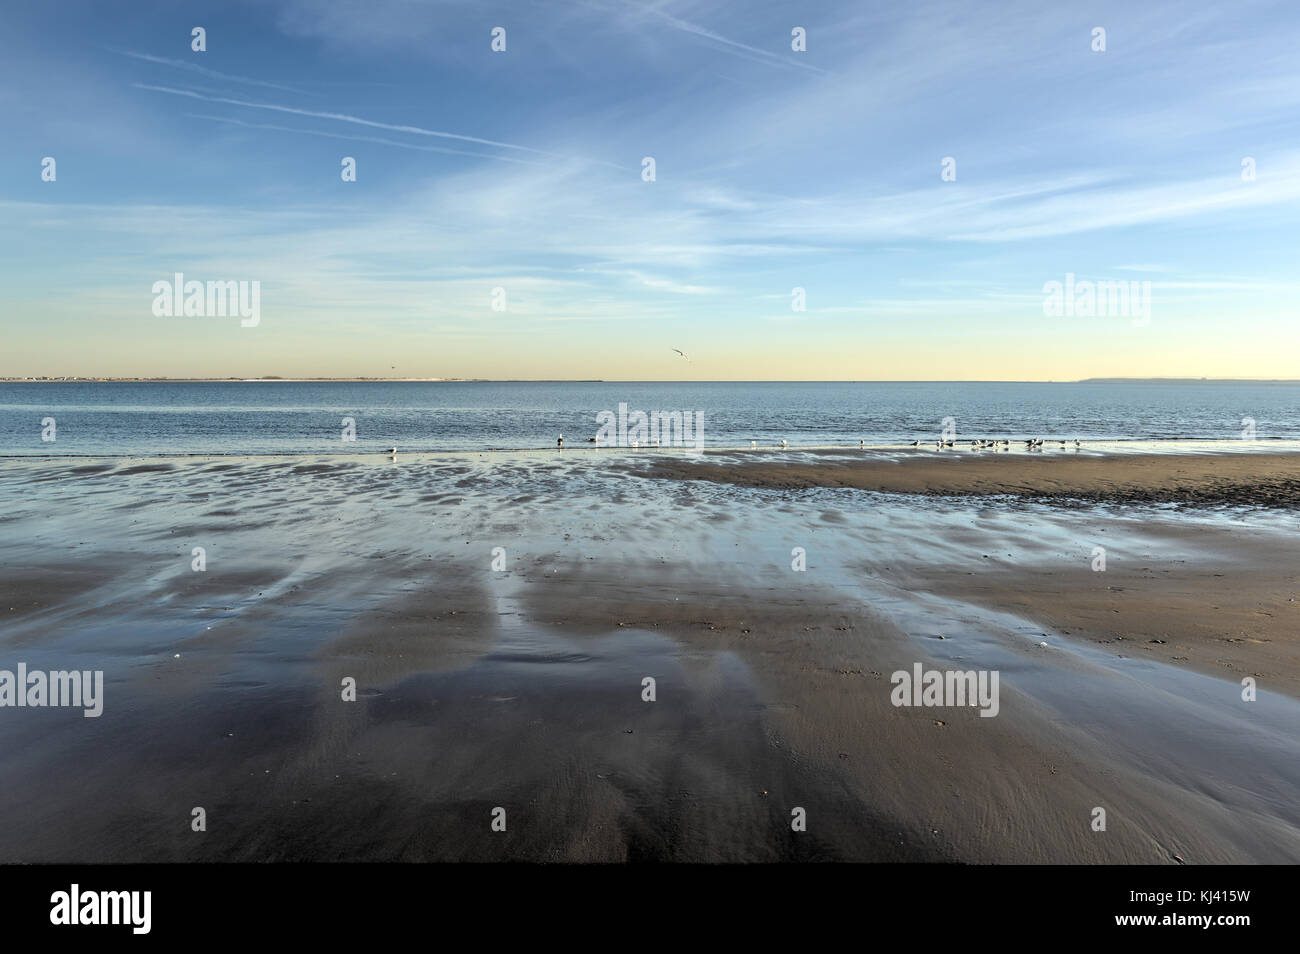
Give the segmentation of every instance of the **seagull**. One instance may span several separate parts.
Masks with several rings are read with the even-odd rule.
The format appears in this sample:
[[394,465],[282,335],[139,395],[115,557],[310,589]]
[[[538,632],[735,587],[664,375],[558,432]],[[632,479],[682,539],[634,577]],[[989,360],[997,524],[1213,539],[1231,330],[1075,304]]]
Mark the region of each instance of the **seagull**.
[[751,449],[756,449],[756,441],[752,440],[751,441]]
[[387,452],[394,460],[397,453],[397,449],[394,445],[394,447],[390,448]]
[[787,441],[784,439],[782,439],[781,444],[784,449],[787,445]]
[[684,352],[674,348],[675,349],[670,349],[681,355],[685,360],[689,361],[688,355],[687,357]]
[[917,441],[912,441],[911,446],[915,447],[919,447],[920,443],[918,439]]
[[564,440],[561,434],[557,440],[557,447],[563,447]]

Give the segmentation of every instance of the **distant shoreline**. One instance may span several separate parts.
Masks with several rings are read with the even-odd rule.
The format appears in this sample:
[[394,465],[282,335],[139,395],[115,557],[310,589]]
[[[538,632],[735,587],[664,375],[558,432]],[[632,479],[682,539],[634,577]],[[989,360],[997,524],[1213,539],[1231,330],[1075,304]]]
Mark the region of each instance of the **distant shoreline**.
[[556,379],[550,381],[543,379],[483,379],[406,377],[386,378],[305,378],[295,377],[229,378],[109,377],[69,377],[36,378],[24,377],[0,377],[0,383],[46,384],[51,383],[287,383],[604,383],[597,379],[581,380]]

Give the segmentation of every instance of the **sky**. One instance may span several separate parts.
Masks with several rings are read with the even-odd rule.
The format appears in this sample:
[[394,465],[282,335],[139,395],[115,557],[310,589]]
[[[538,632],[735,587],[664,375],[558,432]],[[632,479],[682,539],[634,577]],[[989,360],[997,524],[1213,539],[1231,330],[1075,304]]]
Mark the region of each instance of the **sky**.
[[[1065,380],[1099,376],[1300,378],[1300,56],[1300,4],[1285,2],[836,2],[564,0],[536,4],[462,0],[6,1],[0,14],[0,376],[358,376],[642,380]],[[155,281],[259,282],[257,324],[234,317],[155,315]],[[1149,289],[1149,312],[1049,314],[1045,285],[1123,280]],[[206,50],[192,49],[194,27],[204,28]],[[344,157],[355,159],[355,182],[342,177]]]

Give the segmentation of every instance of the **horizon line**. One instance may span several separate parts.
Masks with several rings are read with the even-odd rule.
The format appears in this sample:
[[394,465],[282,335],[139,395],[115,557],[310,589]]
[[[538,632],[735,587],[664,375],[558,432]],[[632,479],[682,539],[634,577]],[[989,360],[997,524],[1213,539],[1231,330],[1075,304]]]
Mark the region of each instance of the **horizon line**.
[[36,384],[61,383],[483,383],[640,384],[653,383],[676,384],[849,384],[853,383],[874,384],[1007,384],[1011,383],[1064,384],[1136,382],[1157,383],[1259,383],[1300,384],[1300,378],[1264,378],[1189,376],[1146,377],[1124,376],[1105,376],[1074,379],[912,379],[649,379],[617,378],[612,379],[526,378],[366,377],[362,376],[320,377],[263,376],[257,377],[125,376],[70,375],[16,376],[0,376],[0,383]]

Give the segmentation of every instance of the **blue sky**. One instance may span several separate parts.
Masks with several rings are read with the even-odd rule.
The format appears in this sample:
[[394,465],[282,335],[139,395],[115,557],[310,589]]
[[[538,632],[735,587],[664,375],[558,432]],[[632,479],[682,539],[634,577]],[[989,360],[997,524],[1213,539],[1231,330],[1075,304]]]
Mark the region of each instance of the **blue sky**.
[[[1296,259],[1300,182],[1300,7],[1293,3],[974,3],[566,2],[523,4],[397,0],[294,0],[254,3],[106,2],[6,3],[0,35],[0,108],[6,133],[0,155],[2,375],[344,375],[644,379],[1060,379],[1112,375],[1295,377],[1300,373]],[[155,317],[151,284],[180,270],[188,279],[260,281],[262,321]],[[1082,280],[1151,281],[1151,318],[1044,316],[1042,285],[1070,273]],[[341,157],[356,157],[357,182],[340,180]],[[205,27],[207,52],[191,51],[192,27]],[[791,28],[807,30],[807,52],[791,50]],[[43,157],[56,158],[57,181],[41,181]],[[792,288],[806,289],[807,311],[791,310]],[[956,159],[956,181],[941,181],[942,158]],[[642,181],[642,157],[655,157],[656,181]],[[506,52],[490,49],[495,26],[506,28]],[[1096,26],[1106,28],[1106,52],[1091,49]],[[493,288],[505,288],[506,311],[491,309]],[[1255,159],[1256,180],[1242,181],[1242,158]]]

